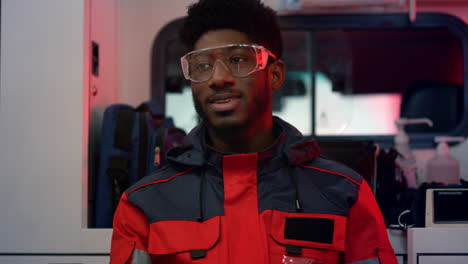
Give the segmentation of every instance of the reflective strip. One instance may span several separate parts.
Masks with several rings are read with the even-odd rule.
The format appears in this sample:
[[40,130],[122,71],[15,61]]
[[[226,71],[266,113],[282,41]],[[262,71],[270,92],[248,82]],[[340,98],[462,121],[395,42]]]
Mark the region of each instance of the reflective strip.
[[371,258],[373,259],[368,259],[355,262],[349,263],[347,264],[380,264],[379,258]]
[[132,256],[133,256],[132,260],[132,264],[153,264],[153,263],[150,256],[146,251],[140,250],[135,249],[133,252]]

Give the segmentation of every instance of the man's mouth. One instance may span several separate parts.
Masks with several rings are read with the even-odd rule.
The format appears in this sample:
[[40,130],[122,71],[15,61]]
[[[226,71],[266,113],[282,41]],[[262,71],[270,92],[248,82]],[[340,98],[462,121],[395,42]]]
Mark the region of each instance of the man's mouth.
[[221,112],[232,111],[236,109],[239,106],[240,102],[240,95],[234,94],[218,94],[211,97],[210,96],[209,103],[210,107],[216,112]]
[[229,98],[225,99],[220,99],[215,101],[214,103],[220,104],[227,103],[233,100],[233,98]]

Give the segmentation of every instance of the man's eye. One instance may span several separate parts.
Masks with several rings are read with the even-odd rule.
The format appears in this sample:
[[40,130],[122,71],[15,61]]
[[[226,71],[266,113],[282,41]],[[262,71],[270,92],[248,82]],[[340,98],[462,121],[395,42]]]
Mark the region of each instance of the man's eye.
[[236,64],[244,62],[247,60],[245,57],[237,56],[232,57],[230,59],[230,63]]
[[211,69],[212,65],[211,67],[211,64],[207,63],[197,63],[195,66],[195,68],[196,70],[201,72],[202,71],[206,71],[210,69]]

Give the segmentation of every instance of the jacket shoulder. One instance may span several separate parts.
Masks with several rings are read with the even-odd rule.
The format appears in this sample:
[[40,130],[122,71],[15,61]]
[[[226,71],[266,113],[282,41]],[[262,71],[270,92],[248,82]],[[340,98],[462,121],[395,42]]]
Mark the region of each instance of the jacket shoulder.
[[341,176],[352,182],[353,182],[359,185],[362,183],[363,177],[358,173],[354,170],[343,164],[334,160],[329,159],[319,156],[314,159],[304,163],[300,165],[306,168],[313,169],[317,171],[322,171],[320,172]]
[[191,170],[191,168],[184,170],[177,170],[169,165],[165,165],[165,166],[158,170],[144,177],[136,182],[128,188],[127,187],[126,192],[128,196],[148,186],[156,185],[164,183],[169,181],[173,178],[177,176],[185,173]]

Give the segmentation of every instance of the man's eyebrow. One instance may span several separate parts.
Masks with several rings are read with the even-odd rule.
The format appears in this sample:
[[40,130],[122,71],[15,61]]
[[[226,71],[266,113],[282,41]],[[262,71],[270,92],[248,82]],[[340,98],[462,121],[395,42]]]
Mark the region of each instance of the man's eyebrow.
[[213,54],[208,53],[210,52],[204,51],[199,51],[201,52],[196,52],[192,54],[192,58],[207,57],[209,57]]
[[238,50],[242,50],[246,47],[242,47],[236,46],[234,47],[229,47],[229,51]]
[[223,55],[225,54],[221,51],[223,50],[215,51],[216,49],[213,50],[205,50],[198,52],[194,53],[195,57],[212,57],[218,55],[218,54]]

